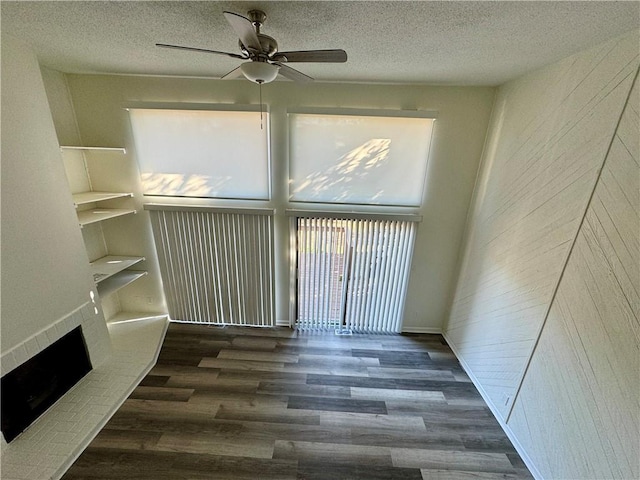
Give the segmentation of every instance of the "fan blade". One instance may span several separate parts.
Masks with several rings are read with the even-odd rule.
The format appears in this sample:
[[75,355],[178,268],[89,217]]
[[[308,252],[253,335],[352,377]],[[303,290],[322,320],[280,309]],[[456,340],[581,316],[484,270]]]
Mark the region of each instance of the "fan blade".
[[313,81],[313,78],[286,65],[278,62],[274,62],[272,63],[280,67],[279,73],[288,78],[297,82],[305,83]]
[[244,16],[231,12],[226,11],[224,13],[225,17],[247,50],[254,51],[258,53],[262,52],[262,48],[258,37],[250,20]]
[[242,70],[239,66],[231,71],[219,78],[227,80],[239,78],[243,76]]
[[289,62],[321,62],[342,63],[347,61],[347,55],[345,51],[340,49],[336,49],[332,50],[321,50],[301,51],[279,52],[274,55],[272,59],[278,61]]
[[192,51],[225,55],[234,58],[243,59],[247,58],[238,54],[225,52],[199,48],[183,46],[167,44],[157,43],[155,45],[159,47]]

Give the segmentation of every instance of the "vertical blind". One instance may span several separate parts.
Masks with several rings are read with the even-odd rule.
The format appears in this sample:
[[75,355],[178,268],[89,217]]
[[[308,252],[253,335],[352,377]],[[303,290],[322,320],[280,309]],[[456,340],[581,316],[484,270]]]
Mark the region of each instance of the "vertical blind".
[[165,294],[170,317],[175,320],[202,323],[264,326],[274,326],[274,275],[273,222],[272,211],[225,212],[208,209],[191,208],[183,210],[156,205],[145,205],[150,212],[151,220]]
[[405,221],[366,219],[350,220],[322,218],[298,218],[298,316],[297,323],[299,327],[320,328],[336,327],[369,332],[400,332],[415,234],[415,222]]

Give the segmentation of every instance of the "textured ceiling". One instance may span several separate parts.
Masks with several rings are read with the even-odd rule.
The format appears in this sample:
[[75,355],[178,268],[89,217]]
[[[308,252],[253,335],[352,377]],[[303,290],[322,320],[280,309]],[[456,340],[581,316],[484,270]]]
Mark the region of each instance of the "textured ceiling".
[[269,16],[261,32],[275,37],[281,50],[297,50],[343,48],[349,55],[347,64],[295,64],[296,68],[320,81],[481,85],[498,85],[532,70],[640,26],[640,2],[467,2],[407,1],[385,2],[359,1],[284,2],[144,1],[73,1],[17,2],[2,0],[1,5],[1,32],[21,39],[33,47],[42,64],[66,72],[219,77],[236,67],[239,61],[222,56],[156,48],[155,42],[177,44],[238,53],[237,39],[221,13],[226,10],[244,14],[251,8],[260,8]]

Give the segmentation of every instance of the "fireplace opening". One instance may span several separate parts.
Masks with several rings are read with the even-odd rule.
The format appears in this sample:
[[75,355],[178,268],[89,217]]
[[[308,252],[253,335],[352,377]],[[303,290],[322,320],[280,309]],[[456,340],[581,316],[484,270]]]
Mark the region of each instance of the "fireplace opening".
[[7,442],[12,441],[91,370],[91,365],[80,325],[18,367],[2,377],[0,387],[1,430]]

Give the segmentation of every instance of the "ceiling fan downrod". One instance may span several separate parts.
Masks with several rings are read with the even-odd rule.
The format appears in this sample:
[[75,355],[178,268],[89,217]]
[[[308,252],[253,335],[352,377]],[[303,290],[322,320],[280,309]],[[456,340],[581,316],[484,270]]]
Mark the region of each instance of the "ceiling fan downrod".
[[255,29],[257,34],[260,34],[260,29],[266,20],[267,16],[263,11],[253,9],[247,12],[248,17]]

